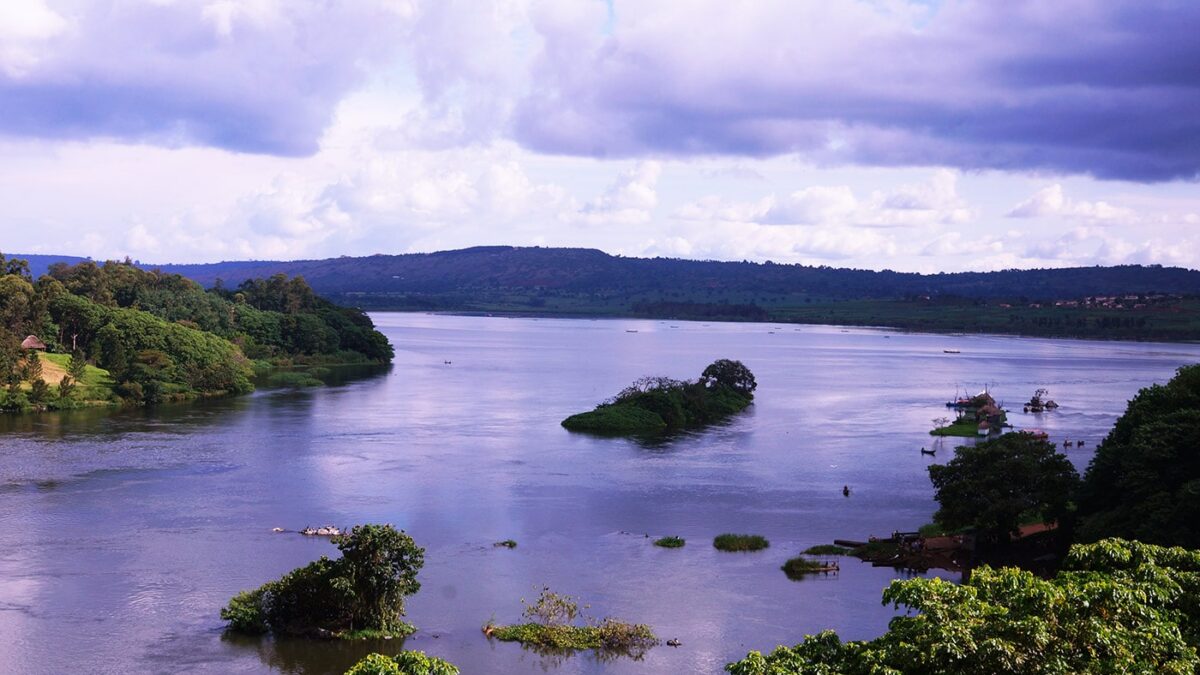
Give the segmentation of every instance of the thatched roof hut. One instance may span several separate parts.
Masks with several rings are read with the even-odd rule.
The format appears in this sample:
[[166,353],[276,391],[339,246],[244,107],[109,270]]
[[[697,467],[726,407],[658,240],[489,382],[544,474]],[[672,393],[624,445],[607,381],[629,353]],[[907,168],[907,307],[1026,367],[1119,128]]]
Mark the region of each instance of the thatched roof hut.
[[21,348],[27,350],[46,350],[47,348],[46,344],[36,336],[32,335],[28,335],[21,344]]

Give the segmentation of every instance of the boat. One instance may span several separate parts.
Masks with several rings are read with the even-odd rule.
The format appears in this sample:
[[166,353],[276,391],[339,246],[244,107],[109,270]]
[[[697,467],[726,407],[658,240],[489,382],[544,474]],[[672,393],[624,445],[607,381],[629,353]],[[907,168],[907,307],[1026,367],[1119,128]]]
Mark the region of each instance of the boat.
[[954,349],[946,348],[948,349],[943,349],[943,352],[947,354],[958,354],[962,352],[958,349]]
[[626,329],[625,332],[630,333],[636,333],[639,331],[635,329]]

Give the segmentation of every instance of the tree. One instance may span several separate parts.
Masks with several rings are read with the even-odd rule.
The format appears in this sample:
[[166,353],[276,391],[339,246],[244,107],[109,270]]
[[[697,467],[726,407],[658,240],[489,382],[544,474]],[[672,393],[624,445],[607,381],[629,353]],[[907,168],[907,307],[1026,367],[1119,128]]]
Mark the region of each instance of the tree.
[[930,465],[929,472],[940,507],[933,518],[947,531],[975,526],[984,540],[991,542],[1005,541],[1010,533],[1015,534],[1023,521],[1033,518],[1046,522],[1062,519],[1068,514],[1072,492],[1078,481],[1078,474],[1066,456],[1056,452],[1054,445],[1025,433],[1008,433],[995,440],[956,448],[954,458],[944,465]]
[[58,387],[58,399],[61,401],[68,401],[76,387],[76,383],[70,375],[64,375],[59,382]]
[[710,388],[718,384],[723,385],[748,398],[752,398],[757,385],[754,376],[748,368],[739,361],[727,359],[720,359],[706,367],[701,376],[701,382]]
[[67,372],[71,378],[77,382],[83,381],[86,373],[87,362],[81,351],[74,351],[68,361]]
[[22,379],[33,382],[43,377],[43,366],[37,352],[33,350],[29,350],[26,354],[23,369],[23,375]]
[[1098,448],[1085,474],[1080,491],[1080,540],[1089,541],[1112,536],[1134,538],[1150,543],[1200,547],[1200,366],[1181,367],[1167,384],[1144,388],[1130,401],[1125,412]]
[[416,577],[424,562],[424,549],[417,546],[409,535],[388,525],[362,525],[354,527],[347,535],[336,537],[334,541],[342,553],[343,577],[348,581],[354,600],[353,625],[385,631],[397,629],[404,611],[403,600],[405,596],[416,593],[421,587]]
[[1063,570],[1050,580],[1013,568],[978,567],[963,585],[932,577],[894,581],[884,592],[884,603],[916,611],[891,619],[888,632],[873,641],[843,642],[831,630],[810,637],[793,647],[779,647],[767,656],[754,651],[741,661],[725,666],[734,675],[913,673],[998,673],[1057,674],[1080,673],[1160,673],[1193,674],[1199,665],[1195,629],[1200,612],[1196,596],[1200,553],[1109,539],[1096,545],[1072,547]]

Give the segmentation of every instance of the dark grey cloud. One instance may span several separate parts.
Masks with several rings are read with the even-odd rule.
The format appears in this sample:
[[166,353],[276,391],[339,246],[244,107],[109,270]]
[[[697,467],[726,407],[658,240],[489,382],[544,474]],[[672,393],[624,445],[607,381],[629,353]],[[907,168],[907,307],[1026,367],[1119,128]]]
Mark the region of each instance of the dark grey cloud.
[[339,101],[366,77],[365,64],[389,51],[398,16],[367,3],[340,4],[305,0],[233,2],[190,0],[168,3],[108,1],[48,3],[47,8],[58,15],[56,28],[0,48],[0,134],[57,139],[109,138],[166,145],[205,145],[243,152],[298,156],[314,153]]
[[1198,178],[1200,164],[1200,3],[1187,1],[1069,0],[1061,2],[951,2],[927,15],[885,15],[865,4],[761,1],[754,3],[685,3],[672,6],[617,2],[617,27],[604,41],[584,41],[564,59],[570,35],[545,35],[553,57],[539,66],[544,77],[516,109],[513,135],[527,147],[544,152],[604,156],[715,154],[757,156],[797,153],[819,162],[884,166],[939,165],[970,169],[1040,170],[1146,182]]

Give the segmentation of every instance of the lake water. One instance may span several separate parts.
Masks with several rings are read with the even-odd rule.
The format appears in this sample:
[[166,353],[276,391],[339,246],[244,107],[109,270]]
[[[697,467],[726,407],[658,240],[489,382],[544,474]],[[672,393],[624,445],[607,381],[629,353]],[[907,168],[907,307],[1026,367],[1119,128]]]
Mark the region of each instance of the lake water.
[[[987,384],[1018,426],[1045,428],[1053,440],[1086,439],[1087,447],[1067,451],[1080,469],[1138,388],[1168,379],[1179,365],[1200,361],[1198,346],[907,334],[831,327],[613,320],[552,320],[381,314],[373,317],[398,350],[388,371],[345,373],[336,386],[304,391],[260,391],[248,397],[133,411],[97,411],[0,418],[0,672],[197,673],[341,673],[366,651],[399,649],[400,643],[349,644],[223,637],[218,611],[230,596],[336,550],[329,542],[270,531],[274,527],[390,521],[427,548],[421,591],[408,601],[408,618],[421,629],[403,645],[448,658],[466,673],[716,673],[730,660],[831,627],[847,638],[870,638],[884,631],[893,610],[880,604],[880,591],[897,573],[847,560],[838,575],[790,582],[778,567],[808,545],[915,528],[928,521],[935,507],[920,446],[938,447],[937,461],[950,458],[954,440],[935,445],[926,433],[960,384],[974,392]],[[656,444],[572,434],[558,426],[563,417],[589,408],[644,374],[696,377],[708,362],[725,357],[743,360],[759,378],[756,404],[726,426]],[[479,630],[486,621],[514,622],[542,584],[590,603],[589,614],[650,623],[664,640],[677,637],[684,646],[653,648],[642,661],[543,657],[510,643],[489,642]],[[713,550],[712,536],[727,531],[764,534],[772,543],[764,552],[734,555]],[[1043,385],[1063,407],[1050,415],[1022,415],[1019,404]],[[683,535],[687,547],[665,551],[649,543],[658,535]],[[514,551],[491,546],[508,537],[520,542]]]

